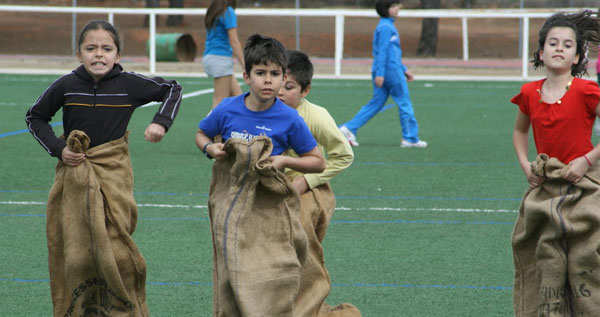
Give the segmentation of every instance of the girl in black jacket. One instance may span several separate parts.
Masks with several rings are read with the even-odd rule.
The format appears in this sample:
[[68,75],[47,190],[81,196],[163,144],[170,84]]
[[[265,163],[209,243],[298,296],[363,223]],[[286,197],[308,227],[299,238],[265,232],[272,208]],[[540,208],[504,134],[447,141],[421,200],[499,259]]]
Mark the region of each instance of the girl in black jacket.
[[[151,142],[159,142],[173,123],[181,102],[181,87],[176,81],[167,81],[159,77],[150,78],[134,73],[124,72],[118,63],[120,58],[120,45],[118,33],[112,25],[104,21],[92,21],[85,26],[80,34],[77,55],[82,65],[73,71],[52,83],[27,112],[26,121],[29,131],[49,154],[59,159],[54,184],[50,192],[47,207],[47,233],[49,256],[49,268],[54,316],[80,316],[92,312],[106,316],[148,316],[148,310],[145,299],[146,263],[132,238],[137,223],[137,209],[133,194],[133,181],[126,129],[133,112],[137,107],[152,101],[163,102],[145,132],[145,139]],[[65,139],[57,137],[49,124],[52,117],[62,107]]]
[[132,113],[138,107],[151,101],[162,101],[163,105],[159,109],[145,132],[145,138],[152,142],[159,142],[171,125],[179,109],[181,98],[181,87],[175,80],[167,81],[159,77],[150,78],[131,72],[124,72],[118,63],[120,58],[120,46],[119,35],[112,25],[104,21],[92,21],[85,26],[80,35],[77,55],[82,64],[72,72],[56,80],[39,98],[26,114],[26,122],[30,132],[49,154],[59,158],[67,165],[76,166],[85,159],[85,155],[72,153],[65,146],[65,140],[57,138],[48,122],[59,109],[63,108],[64,135],[68,136],[72,130],[83,130],[91,139],[91,147],[123,137]]

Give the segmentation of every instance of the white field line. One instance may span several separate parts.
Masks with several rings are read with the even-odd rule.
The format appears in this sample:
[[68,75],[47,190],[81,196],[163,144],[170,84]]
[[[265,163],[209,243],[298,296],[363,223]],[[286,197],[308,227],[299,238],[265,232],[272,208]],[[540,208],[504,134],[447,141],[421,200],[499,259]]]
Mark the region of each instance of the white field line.
[[[434,207],[430,208],[402,208],[380,207],[365,207],[361,208],[337,207],[336,210],[341,211],[396,211],[400,212],[423,211],[446,212],[473,213],[517,213],[519,210],[505,209],[490,209],[468,208],[438,208]],[[191,209],[207,209],[207,205],[194,205],[172,204],[164,204],[142,203],[137,205],[138,207],[159,208]],[[45,205],[47,202],[25,201],[0,201],[0,205]]]
[[165,208],[173,208],[192,209],[205,209],[208,207],[205,205],[181,205],[161,204],[137,204],[138,207],[146,207]]
[[[205,89],[185,94],[182,95],[182,99],[186,99],[191,97],[195,97],[196,96],[210,93],[214,92],[214,88],[208,88],[210,89]],[[150,106],[158,105],[161,103],[155,102],[151,102],[149,103],[144,105],[139,108],[151,107]]]
[[46,205],[46,202],[25,201],[24,201],[0,201],[0,205]]
[[[137,204],[138,207],[143,207],[166,208],[170,208],[191,209],[205,209],[208,207],[205,205],[191,205],[169,204],[153,204],[149,203],[147,204]],[[0,205],[46,205],[46,202],[32,201],[0,201]]]
[[434,207],[430,208],[401,208],[379,207],[371,207],[355,208],[341,207],[337,207],[336,210],[344,210],[348,211],[353,210],[384,211],[426,211],[449,212],[474,213],[517,213],[519,210],[507,209],[490,209],[468,208],[438,208]]

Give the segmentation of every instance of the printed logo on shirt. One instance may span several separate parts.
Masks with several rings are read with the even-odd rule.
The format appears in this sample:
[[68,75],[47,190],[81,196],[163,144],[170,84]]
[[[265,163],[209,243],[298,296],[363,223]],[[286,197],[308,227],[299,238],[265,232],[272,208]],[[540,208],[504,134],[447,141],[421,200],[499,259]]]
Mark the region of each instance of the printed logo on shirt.
[[399,37],[397,35],[393,35],[390,39],[390,42],[395,42],[399,41]]
[[257,126],[259,125],[255,126],[257,129],[268,131],[272,131],[272,129],[267,127],[263,125],[264,126]]
[[232,131],[230,137],[234,139],[240,139],[245,141],[248,142],[252,141],[252,140],[261,135],[266,135],[262,133],[259,135],[254,135],[249,133],[245,130],[242,132]]

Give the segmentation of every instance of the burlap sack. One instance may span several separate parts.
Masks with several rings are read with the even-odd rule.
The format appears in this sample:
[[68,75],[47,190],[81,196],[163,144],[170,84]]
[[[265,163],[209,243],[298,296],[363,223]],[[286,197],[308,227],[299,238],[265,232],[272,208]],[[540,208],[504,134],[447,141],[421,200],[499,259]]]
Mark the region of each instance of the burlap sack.
[[324,184],[307,191],[300,198],[300,204],[301,208],[300,219],[308,240],[307,258],[302,267],[301,272],[300,290],[295,302],[294,316],[313,317],[360,317],[362,313],[354,306],[347,303],[332,307],[324,302],[330,293],[331,285],[330,277],[325,265],[322,243],[336,206],[335,197],[328,183]]
[[282,172],[275,169],[268,159],[272,149],[271,141],[266,137],[259,137],[249,142],[230,138],[225,144],[225,150],[228,154],[227,158],[214,162],[209,198],[209,211],[213,240],[214,262],[214,316],[280,317],[293,316],[294,301],[298,293],[300,282],[300,270],[306,256],[306,237],[299,220],[299,198]]
[[514,293],[514,309],[516,317],[537,316],[600,316],[600,168],[597,164],[592,167],[579,183],[573,184],[562,179],[567,167],[558,160],[541,153],[532,165],[532,170],[535,174],[546,178],[542,185],[528,191],[522,201],[512,240],[515,270]]
[[55,182],[50,192],[47,208],[47,232],[51,291],[55,317],[72,316],[149,316],[145,300],[145,285],[146,263],[130,235],[135,231],[137,216],[137,208],[133,196],[133,179],[127,141],[127,136],[89,149],[89,137],[80,131],[72,131],[67,140],[67,145],[73,152],[86,153],[87,159],[77,167],[71,167],[59,162],[56,168]]

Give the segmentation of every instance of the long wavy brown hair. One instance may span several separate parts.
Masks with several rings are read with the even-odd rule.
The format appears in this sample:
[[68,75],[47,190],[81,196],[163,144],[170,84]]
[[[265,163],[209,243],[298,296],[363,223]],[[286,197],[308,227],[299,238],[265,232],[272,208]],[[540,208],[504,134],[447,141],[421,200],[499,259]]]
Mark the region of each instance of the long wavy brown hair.
[[236,7],[236,0],[213,0],[211,4],[208,8],[205,16],[204,23],[207,30],[213,27],[218,17],[225,11],[228,6],[230,6],[235,9]]
[[586,73],[587,64],[588,62],[587,53],[590,42],[598,44],[600,41],[600,22],[598,12],[593,12],[589,10],[585,10],[580,12],[571,14],[563,13],[558,13],[553,15],[546,20],[539,32],[539,36],[538,49],[534,52],[532,61],[536,69],[545,66],[539,55],[544,46],[548,32],[554,27],[568,27],[574,30],[576,37],[576,53],[579,57],[579,62],[571,67],[571,74],[578,77]]

